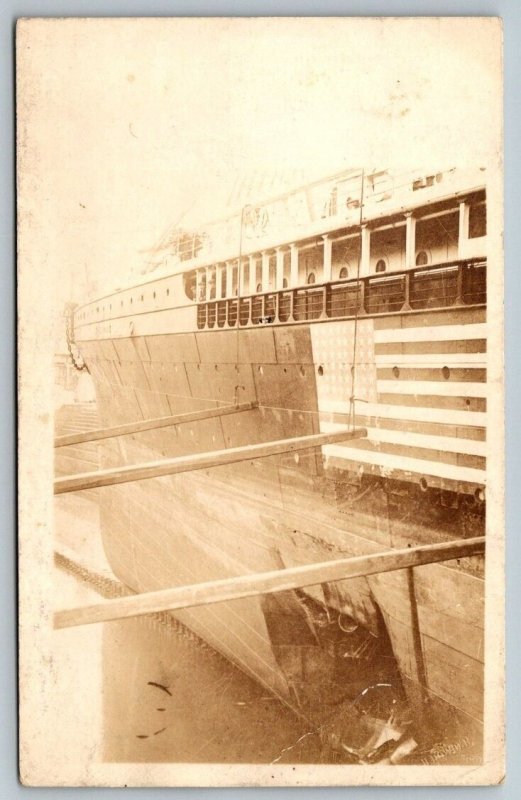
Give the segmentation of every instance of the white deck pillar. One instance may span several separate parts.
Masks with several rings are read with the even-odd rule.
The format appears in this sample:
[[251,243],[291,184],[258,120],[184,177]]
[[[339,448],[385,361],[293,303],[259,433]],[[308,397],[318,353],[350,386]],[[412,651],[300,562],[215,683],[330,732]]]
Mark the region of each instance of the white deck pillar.
[[406,234],[405,257],[405,268],[410,269],[414,268],[416,261],[416,219],[411,212],[405,213],[406,221]]
[[370,257],[371,231],[367,224],[363,224],[361,227],[361,248],[360,271],[360,276],[363,277],[370,274]]
[[323,240],[323,282],[328,282],[332,280],[332,241],[328,234],[322,236]]
[[459,204],[459,219],[458,242],[458,258],[461,259],[465,258],[467,250],[467,246],[469,230],[469,204],[464,201]]

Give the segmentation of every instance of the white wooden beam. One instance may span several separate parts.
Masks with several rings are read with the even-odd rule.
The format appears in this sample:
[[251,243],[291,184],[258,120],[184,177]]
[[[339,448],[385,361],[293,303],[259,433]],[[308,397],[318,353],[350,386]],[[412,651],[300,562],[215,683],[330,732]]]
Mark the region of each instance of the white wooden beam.
[[146,614],[190,608],[266,594],[293,590],[313,585],[405,569],[484,553],[485,547],[485,537],[477,537],[438,544],[431,544],[367,555],[339,559],[279,570],[235,577],[214,581],[144,593],[133,596],[114,599],[88,606],[57,611],[54,615],[54,628],[62,628],[134,617]]
[[347,429],[343,431],[329,434],[314,434],[250,445],[171,458],[155,461],[79,474],[56,479],[54,483],[54,493],[59,494],[159,477],[266,457],[284,453],[295,452],[350,439],[360,438],[366,435],[365,428]]

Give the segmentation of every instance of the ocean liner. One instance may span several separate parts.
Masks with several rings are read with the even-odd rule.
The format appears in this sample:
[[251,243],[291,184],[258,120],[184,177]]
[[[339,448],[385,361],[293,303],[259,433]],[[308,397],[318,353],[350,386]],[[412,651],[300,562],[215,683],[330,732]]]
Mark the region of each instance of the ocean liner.
[[[99,488],[104,549],[114,573],[134,591],[143,592],[282,568],[484,535],[486,464],[486,199],[485,170],[456,168],[437,172],[347,171],[241,209],[232,216],[192,229],[174,229],[162,240],[157,262],[135,284],[75,308],[70,332],[95,384],[100,426],[107,427],[189,413],[186,422],[105,439],[99,443],[101,466],[106,469],[311,435],[339,433],[319,446]],[[340,716],[374,685],[387,684],[392,699],[418,711],[427,728],[479,735],[483,714],[484,557],[476,555],[406,570],[393,571],[174,612],[182,623],[301,713]],[[342,431],[363,429],[364,436],[342,439]]]

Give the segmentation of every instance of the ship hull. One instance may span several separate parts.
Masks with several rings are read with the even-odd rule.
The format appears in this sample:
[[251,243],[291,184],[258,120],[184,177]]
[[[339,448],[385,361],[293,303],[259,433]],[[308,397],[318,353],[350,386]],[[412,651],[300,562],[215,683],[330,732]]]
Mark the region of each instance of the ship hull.
[[[474,357],[484,350],[480,329],[486,319],[484,307],[406,315],[352,321],[108,339],[80,343],[95,384],[100,422],[103,427],[254,399],[260,407],[231,415],[113,439],[100,445],[102,467],[130,464],[313,433],[346,423],[350,396],[355,393],[355,421],[386,434],[360,443],[318,449],[106,488],[99,492],[104,546],[114,573],[138,592],[295,565],[483,534],[485,511],[477,486],[485,464],[479,445],[485,433],[472,416],[484,412],[483,402],[443,390],[440,403],[425,394],[422,407],[432,408],[431,422],[420,420],[406,392],[388,393],[393,353],[420,353],[445,352],[451,366],[448,380],[439,359],[422,371],[422,384],[475,384],[483,365]],[[453,562],[372,576],[311,588],[306,594],[315,609],[323,608],[389,642],[396,669],[397,691],[404,689],[410,704],[430,709],[433,725],[444,725],[449,715],[452,727],[480,731],[483,703],[483,558],[475,557]],[[329,686],[339,690],[338,665],[330,647],[302,636],[305,600],[286,592],[279,601],[254,598],[178,612],[176,616],[215,648],[298,710],[323,705],[319,679],[329,676]],[[384,332],[434,329],[418,350],[414,334],[397,337]],[[477,331],[451,348],[446,329]],[[415,365],[403,367],[399,378],[410,387]],[[301,646],[311,657],[300,660],[293,630],[300,630]],[[391,407],[391,416],[375,417],[377,407]],[[352,371],[353,336],[359,337]],[[464,353],[473,355],[466,367]]]

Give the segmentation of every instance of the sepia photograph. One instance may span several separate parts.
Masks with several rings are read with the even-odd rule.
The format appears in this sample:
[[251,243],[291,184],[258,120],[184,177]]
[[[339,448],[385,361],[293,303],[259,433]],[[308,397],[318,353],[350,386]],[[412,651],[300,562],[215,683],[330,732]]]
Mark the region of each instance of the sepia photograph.
[[17,34],[19,404],[20,774],[25,785],[133,786],[479,784],[501,782],[503,767],[503,338],[501,24],[495,18],[91,19],[19,20]]

